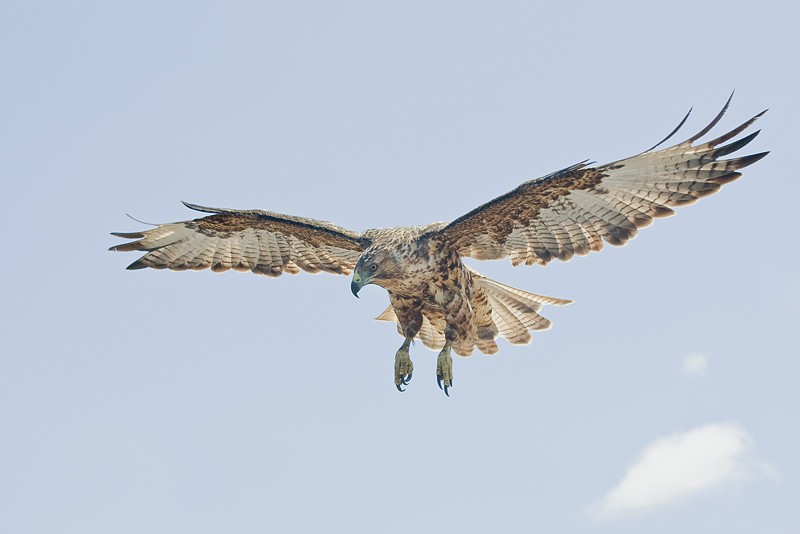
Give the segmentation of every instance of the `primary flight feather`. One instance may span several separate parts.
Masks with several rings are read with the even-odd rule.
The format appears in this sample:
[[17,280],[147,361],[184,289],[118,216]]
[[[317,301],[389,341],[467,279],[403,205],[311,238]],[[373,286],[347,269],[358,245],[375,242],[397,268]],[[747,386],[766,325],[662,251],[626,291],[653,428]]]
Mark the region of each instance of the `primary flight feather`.
[[276,277],[284,273],[317,272],[352,275],[351,290],[355,296],[364,285],[376,284],[388,290],[390,305],[377,319],[394,321],[404,341],[395,356],[395,385],[401,392],[412,376],[413,366],[408,352],[414,338],[439,352],[436,371],[438,384],[448,395],[453,379],[451,350],[462,356],[469,355],[476,347],[487,355],[498,351],[495,339],[500,336],[517,345],[531,342],[530,331],[548,329],[551,323],[538,313],[544,304],[565,305],[572,301],[529,293],[486,278],[462,263],[463,256],[484,260],[508,257],[514,265],[547,264],[554,259],[565,260],[602,249],[604,242],[622,246],[656,218],[673,215],[673,207],[690,204],[742,175],[737,171],[763,158],[768,152],[720,160],[745,146],[758,135],[758,131],[724,145],[750,126],[763,112],[710,142],[693,145],[716,125],[727,109],[731,99],[705,129],[683,142],[667,148],[656,149],[675,134],[686,119],[660,144],[635,156],[600,166],[581,163],[530,181],[449,223],[436,223],[425,226],[375,229],[357,233],[327,222],[259,210],[218,209],[183,203],[189,208],[212,215],[192,220],[159,225],[149,231],[112,234],[135,241],[112,246],[111,250],[147,252],[127,268],[241,270]]

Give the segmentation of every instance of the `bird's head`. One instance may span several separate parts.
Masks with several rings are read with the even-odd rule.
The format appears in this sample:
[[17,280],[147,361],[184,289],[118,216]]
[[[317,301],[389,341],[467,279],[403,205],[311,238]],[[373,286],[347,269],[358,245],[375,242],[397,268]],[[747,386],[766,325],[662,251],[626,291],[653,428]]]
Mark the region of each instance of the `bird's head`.
[[367,250],[360,258],[355,267],[353,272],[351,284],[351,290],[354,296],[358,297],[358,293],[363,286],[370,284],[377,284],[385,287],[384,283],[393,278],[397,275],[398,267],[398,262],[394,255],[387,251],[383,250]]

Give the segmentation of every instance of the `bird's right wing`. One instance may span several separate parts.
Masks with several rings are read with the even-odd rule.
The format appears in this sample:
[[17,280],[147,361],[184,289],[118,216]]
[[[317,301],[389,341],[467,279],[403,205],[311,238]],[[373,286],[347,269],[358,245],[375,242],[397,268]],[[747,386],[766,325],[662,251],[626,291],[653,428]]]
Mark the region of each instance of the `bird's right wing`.
[[210,268],[214,271],[239,270],[276,277],[284,272],[296,274],[302,270],[313,273],[325,272],[337,274],[350,274],[369,241],[358,234],[326,222],[257,210],[238,210],[210,208],[184,203],[187,207],[213,215],[188,221],[157,225],[153,230],[131,233],[112,233],[119,237],[137,240],[111,247],[115,251],[147,251],[127,269],[153,268],[179,270]]
[[[725,160],[721,158],[742,148],[755,138],[759,131],[727,144],[723,145],[751,125],[763,112],[716,139],[697,145],[692,144],[716,126],[731,100],[707,127],[687,140],[671,147],[655,150],[660,144],[636,156],[596,167],[581,163],[544,177],[526,182],[510,192],[483,205],[431,234],[457,250],[460,255],[481,259],[495,259],[509,257],[514,265],[524,263],[545,265],[554,259],[565,261],[572,257],[600,250],[605,242],[621,246],[635,236],[639,228],[647,226],[656,218],[674,214],[673,207],[691,204],[701,197],[715,193],[725,184],[742,175],[737,171],[765,157],[765,152]],[[679,126],[662,143],[678,131]]]

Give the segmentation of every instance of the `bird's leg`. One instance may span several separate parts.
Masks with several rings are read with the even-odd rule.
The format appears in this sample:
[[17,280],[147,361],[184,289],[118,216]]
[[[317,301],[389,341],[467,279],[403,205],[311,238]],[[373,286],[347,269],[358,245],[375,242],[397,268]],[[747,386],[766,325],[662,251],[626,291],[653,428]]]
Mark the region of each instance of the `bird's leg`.
[[396,388],[400,391],[406,391],[400,386],[408,385],[412,377],[413,371],[413,364],[409,355],[409,347],[414,336],[410,337],[406,337],[402,345],[396,354],[394,371],[395,369],[395,382]]
[[437,382],[440,388],[449,396],[449,388],[452,387],[453,379],[453,374],[452,369],[453,361],[450,353],[453,340],[447,340],[437,359],[437,366],[436,370],[437,378]]

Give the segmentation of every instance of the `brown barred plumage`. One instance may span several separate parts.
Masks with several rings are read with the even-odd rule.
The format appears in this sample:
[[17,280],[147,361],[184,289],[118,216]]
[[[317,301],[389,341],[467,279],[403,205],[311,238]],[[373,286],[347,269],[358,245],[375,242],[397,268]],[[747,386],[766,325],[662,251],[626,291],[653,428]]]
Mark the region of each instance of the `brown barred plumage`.
[[[683,142],[657,151],[659,145],[630,158],[594,167],[584,162],[526,183],[449,223],[435,223],[427,226],[368,230],[359,234],[326,222],[263,211],[208,208],[184,203],[190,208],[212,214],[201,219],[158,225],[150,231],[113,234],[134,241],[114,246],[110,250],[147,252],[127,268],[241,270],[276,277],[285,272],[353,274],[351,288],[355,296],[363,285],[374,283],[388,290],[391,304],[377,319],[397,322],[398,331],[405,339],[395,358],[395,383],[399,390],[410,380],[413,367],[408,352],[411,340],[418,337],[427,347],[440,351],[436,373],[446,393],[452,384],[451,349],[465,357],[476,348],[489,355],[499,351],[495,339],[501,337],[516,345],[531,342],[531,331],[548,329],[551,322],[538,314],[544,304],[563,305],[572,301],[532,294],[491,280],[462,264],[461,257],[483,260],[508,257],[513,265],[546,265],[555,258],[564,261],[602,249],[604,241],[620,247],[656,218],[672,215],[674,207],[690,204],[741,176],[738,171],[764,157],[767,152],[724,160],[719,159],[748,145],[759,131],[724,145],[752,124],[763,112],[712,141],[693,146],[694,142],[711,130],[726,112],[731,99],[705,129]],[[676,133],[685,120],[661,143]]]

